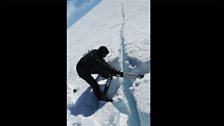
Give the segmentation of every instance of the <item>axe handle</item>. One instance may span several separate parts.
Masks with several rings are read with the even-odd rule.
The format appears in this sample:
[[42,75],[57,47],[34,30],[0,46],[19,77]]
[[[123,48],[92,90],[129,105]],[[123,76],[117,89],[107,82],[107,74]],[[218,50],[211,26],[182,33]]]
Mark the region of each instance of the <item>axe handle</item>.
[[[145,75],[131,73],[124,73],[124,76],[122,77],[133,79],[139,78],[143,78],[144,76]],[[119,75],[116,76],[121,77]]]

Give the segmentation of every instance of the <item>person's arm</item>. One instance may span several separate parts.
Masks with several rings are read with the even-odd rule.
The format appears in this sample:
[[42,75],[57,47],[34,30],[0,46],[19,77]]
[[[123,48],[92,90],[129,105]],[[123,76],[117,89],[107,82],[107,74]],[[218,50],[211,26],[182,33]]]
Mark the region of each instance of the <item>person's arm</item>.
[[119,76],[123,77],[123,72],[118,71],[114,68],[109,65],[111,64],[108,64],[108,63],[104,61],[104,62],[98,59],[96,60],[98,64],[99,63],[101,67],[102,70],[108,73],[113,76],[121,75]]

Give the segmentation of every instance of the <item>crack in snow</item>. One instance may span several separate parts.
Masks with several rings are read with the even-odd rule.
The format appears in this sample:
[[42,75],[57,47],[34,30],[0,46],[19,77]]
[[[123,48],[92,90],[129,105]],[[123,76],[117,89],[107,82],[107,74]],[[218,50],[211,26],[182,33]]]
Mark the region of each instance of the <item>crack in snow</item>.
[[[129,79],[125,78],[123,80],[123,90],[126,100],[127,100],[129,109],[128,126],[140,126],[140,120],[137,108],[135,99],[133,95],[130,91],[129,89],[132,85],[133,83],[134,82]],[[127,55],[125,52],[125,41],[124,34],[125,18],[124,7],[123,0],[122,1],[122,6],[121,4],[122,10],[122,21],[123,21],[121,25],[120,35],[121,41],[121,57],[122,61],[121,63],[122,71],[127,72],[129,71],[129,69],[126,65]]]

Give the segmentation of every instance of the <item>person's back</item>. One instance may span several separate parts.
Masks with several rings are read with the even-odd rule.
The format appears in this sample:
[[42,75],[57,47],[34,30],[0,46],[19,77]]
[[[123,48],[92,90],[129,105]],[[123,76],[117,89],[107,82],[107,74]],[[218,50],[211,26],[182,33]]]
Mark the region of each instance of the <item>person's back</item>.
[[97,53],[97,50],[92,50],[92,51],[85,55],[81,58],[77,65],[77,69],[78,73],[83,72],[87,72],[91,73],[92,69],[95,67],[94,64],[95,60],[99,59],[99,57]]

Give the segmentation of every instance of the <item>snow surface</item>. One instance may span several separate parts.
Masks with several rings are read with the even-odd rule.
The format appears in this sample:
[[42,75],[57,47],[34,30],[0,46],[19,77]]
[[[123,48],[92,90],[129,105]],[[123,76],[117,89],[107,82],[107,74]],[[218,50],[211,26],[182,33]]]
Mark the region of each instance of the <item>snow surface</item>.
[[[71,126],[150,126],[150,29],[149,23],[150,15],[150,2],[147,0],[103,0],[78,21],[67,29],[67,125]],[[81,57],[90,50],[98,48],[103,45],[109,48],[110,54],[106,57],[106,61],[118,70],[121,70],[125,72],[129,72],[145,74],[144,78],[134,80],[132,79],[113,77],[111,84],[108,95],[115,100],[111,103],[107,103],[102,101],[98,101],[88,84],[85,81],[78,77],[76,70],[76,64]],[[106,80],[99,80],[100,86],[103,90]],[[73,89],[77,89],[77,93],[73,93]],[[97,78],[97,75],[92,75],[96,78]]]
[[88,12],[98,4],[101,0],[67,0],[67,28],[73,24],[77,21]]

